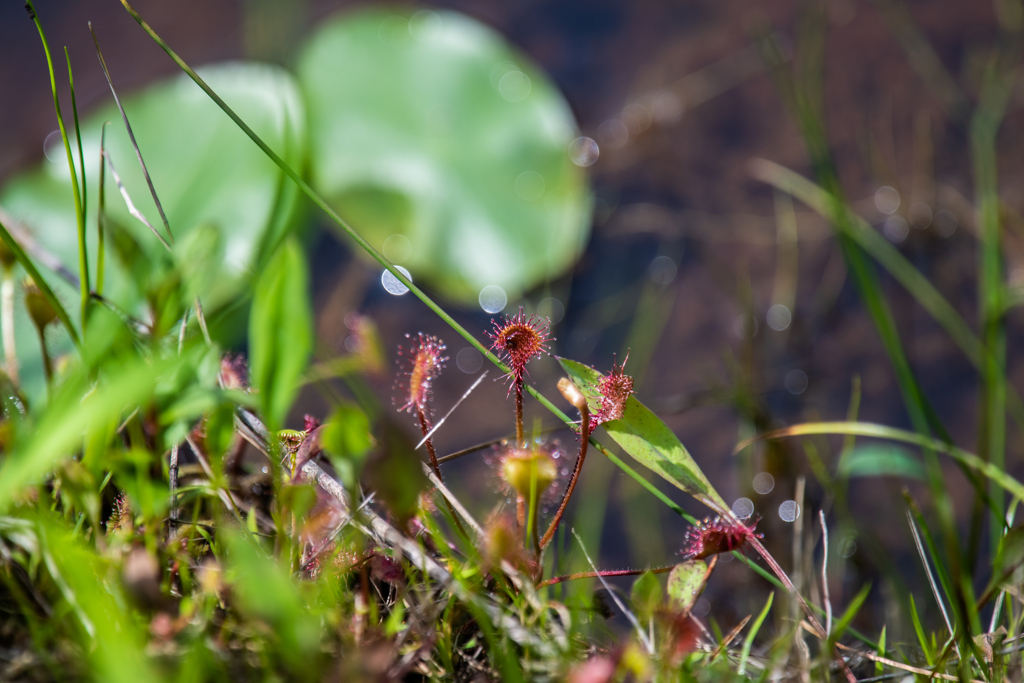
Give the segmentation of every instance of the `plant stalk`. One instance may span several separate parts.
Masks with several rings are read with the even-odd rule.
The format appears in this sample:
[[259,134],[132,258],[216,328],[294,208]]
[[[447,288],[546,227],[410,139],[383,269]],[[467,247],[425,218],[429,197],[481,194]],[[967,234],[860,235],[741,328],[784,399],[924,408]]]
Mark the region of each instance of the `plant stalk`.
[[[417,415],[423,435],[426,439],[425,444],[430,460],[431,468],[439,480],[443,480],[435,450],[432,440],[429,436],[431,425],[423,409],[417,405]],[[445,504],[449,511],[452,519],[455,525],[463,536],[468,539],[468,535],[451,503],[444,497]]]
[[516,439],[517,447],[521,448],[525,447],[523,423],[523,384],[522,380],[516,380],[515,388],[516,394],[515,412],[516,422]]
[[528,524],[534,547],[535,554],[539,557],[541,550],[539,538],[538,527],[539,518],[538,511],[537,471],[535,466],[531,471],[530,494],[528,510]]
[[47,350],[45,338],[44,328],[37,325],[36,328],[39,338],[45,378],[48,389],[51,386],[53,373],[52,362]]
[[[551,542],[575,488],[587,453],[590,435],[590,421],[589,408],[587,403],[580,393],[579,399],[572,401],[580,413],[580,447],[575,467],[571,478],[558,509],[540,543],[541,552]],[[563,389],[563,383],[559,382],[559,388]]]
[[635,575],[640,575],[648,571],[655,574],[666,573],[671,571],[677,565],[668,565],[670,566],[659,567],[651,569],[634,569],[579,572],[567,575],[557,577],[553,577],[538,583],[536,587],[538,589],[554,585],[568,581],[588,578],[609,577],[617,577]]

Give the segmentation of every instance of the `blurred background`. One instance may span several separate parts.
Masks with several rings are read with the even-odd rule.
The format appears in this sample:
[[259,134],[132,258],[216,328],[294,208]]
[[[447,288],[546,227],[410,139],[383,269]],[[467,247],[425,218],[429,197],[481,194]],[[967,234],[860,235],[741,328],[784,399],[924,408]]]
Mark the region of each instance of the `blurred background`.
[[[840,439],[763,443],[733,455],[737,442],[762,430],[812,420],[842,420],[859,390],[859,420],[910,427],[894,373],[826,220],[751,175],[751,161],[763,158],[812,177],[807,147],[753,40],[772,32],[785,58],[806,32],[806,2],[580,0],[389,5],[320,1],[137,0],[136,10],[192,66],[238,59],[274,63],[298,75],[311,137],[304,160],[309,174],[346,216],[466,328],[483,336],[496,312],[534,311],[552,317],[553,353],[607,370],[627,352],[638,398],[666,420],[725,499],[763,516],[758,528],[784,567],[821,555],[798,551],[818,544],[817,510],[825,509],[834,525],[829,559],[833,602],[843,605],[867,579],[879,586],[857,624],[876,633],[891,591],[925,587],[905,516],[901,487],[926,500],[917,453],[861,440],[855,466],[838,471]],[[827,0],[822,21],[825,124],[841,184],[850,205],[926,275],[967,321],[977,321],[977,233],[969,142],[962,118],[918,66],[935,58],[972,103],[1000,24],[991,4],[934,0]],[[395,295],[383,287],[380,268],[357,255],[315,208],[294,212],[309,246],[321,361],[347,354],[357,345],[357,312],[375,322],[387,363],[365,381],[383,407],[391,406],[394,352],[406,333],[436,334],[448,343],[449,368],[436,383],[435,406],[443,415],[484,369],[481,357],[411,294]],[[587,460],[571,514],[602,568],[676,563],[687,523],[596,453]],[[52,44],[70,48],[80,113],[111,107],[86,23],[92,21],[120,96],[177,74],[177,68],[114,0],[41,1],[37,8]],[[19,202],[18,179],[38,171],[55,124],[45,60],[34,28],[18,4],[0,6],[0,188],[0,205]],[[978,372],[946,334],[882,268],[876,269],[914,371],[956,444],[975,450]],[[1023,88],[1015,84],[999,136],[999,176],[1009,283],[1024,285],[1021,155]],[[434,438],[441,455],[512,433],[513,407],[502,381],[484,381]],[[764,583],[736,561],[721,565],[699,607],[728,629],[763,603]],[[444,470],[454,489],[484,518],[498,499],[486,449],[449,463]],[[332,398],[352,391],[342,383],[306,391],[295,413],[329,414]],[[974,494],[955,467],[945,467],[952,497],[966,534]],[[546,357],[529,365],[532,384],[555,400],[559,368]],[[1013,352],[1022,328],[1019,311],[1008,314],[1009,379],[1017,387],[1024,369]],[[1021,439],[1010,425],[1006,468],[1021,476]],[[555,427],[553,416],[528,399],[527,428]],[[654,483],[695,516],[705,516],[701,505],[652,476]],[[564,429],[551,435],[572,452],[575,438]],[[415,435],[411,418],[396,416]]]

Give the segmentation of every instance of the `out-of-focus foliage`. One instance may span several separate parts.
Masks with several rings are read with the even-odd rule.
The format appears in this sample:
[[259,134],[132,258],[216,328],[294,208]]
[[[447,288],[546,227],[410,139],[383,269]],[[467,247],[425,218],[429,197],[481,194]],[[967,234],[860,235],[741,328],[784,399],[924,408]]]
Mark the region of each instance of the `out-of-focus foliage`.
[[[248,269],[265,259],[296,217],[297,189],[184,74],[153,85],[122,101],[176,241],[172,256],[146,227],[130,214],[107,168],[105,180],[106,271],[103,294],[126,310],[135,313],[141,299],[177,297],[169,315],[178,318],[201,285],[208,310],[215,309],[234,295]],[[306,129],[303,101],[291,76],[280,68],[254,64],[232,63],[201,68],[203,76],[288,163],[301,167],[305,157]],[[74,212],[67,161],[58,143],[39,168],[12,180],[0,193],[0,206],[30,229],[35,240],[71,268],[78,263]],[[112,104],[81,120],[86,170],[89,249],[94,288],[96,273],[98,181],[102,125],[108,120],[104,145],[133,203],[161,234],[164,228],[116,106]],[[28,318],[20,313],[15,323],[25,391],[33,398],[41,395],[43,378],[37,339]],[[43,275],[65,301],[74,301],[75,289],[44,268]],[[70,344],[63,334],[54,336],[51,354],[68,351]],[[170,269],[174,261],[184,266],[180,275]]]
[[282,426],[300,385],[300,378],[305,371],[313,344],[312,317],[308,301],[308,275],[304,256],[296,241],[289,239],[282,244],[261,275],[254,296],[250,321],[251,369],[253,386],[259,391],[261,406],[266,419],[274,427]]
[[577,134],[575,121],[563,97],[540,71],[490,29],[458,13],[374,9],[339,17],[320,29],[300,56],[299,74],[310,115],[312,185],[380,251],[453,298],[474,302],[483,286],[499,285],[511,299],[568,269],[582,251],[589,229],[590,203],[584,171],[571,162],[567,149]]

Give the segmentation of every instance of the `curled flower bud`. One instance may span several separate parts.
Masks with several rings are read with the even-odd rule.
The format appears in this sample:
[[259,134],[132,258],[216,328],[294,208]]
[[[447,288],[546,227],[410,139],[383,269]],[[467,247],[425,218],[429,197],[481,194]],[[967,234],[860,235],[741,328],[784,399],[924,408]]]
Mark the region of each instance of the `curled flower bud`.
[[[413,340],[408,348],[404,349],[400,346],[398,350],[400,371],[394,387],[401,392],[399,411],[413,412],[418,411],[427,412],[432,390],[432,380],[438,376],[448,358],[442,355],[446,349],[445,343],[433,336],[424,335],[421,331],[414,340],[408,333],[405,338]],[[396,406],[400,399],[395,399]]]
[[492,341],[491,349],[497,352],[510,369],[509,376],[515,384],[522,383],[527,362],[533,358],[549,352],[548,348],[550,328],[549,318],[533,315],[527,317],[521,306],[516,316],[505,316],[505,322],[493,321],[493,329],[488,335]]
[[587,404],[586,399],[575,384],[568,378],[563,377],[558,382],[557,387],[564,398],[581,412],[587,409]]
[[752,520],[749,525],[740,521],[733,521],[719,517],[706,519],[693,526],[687,531],[681,553],[685,560],[701,559],[713,555],[740,549],[753,538],[762,538],[764,535],[753,532],[759,519]]

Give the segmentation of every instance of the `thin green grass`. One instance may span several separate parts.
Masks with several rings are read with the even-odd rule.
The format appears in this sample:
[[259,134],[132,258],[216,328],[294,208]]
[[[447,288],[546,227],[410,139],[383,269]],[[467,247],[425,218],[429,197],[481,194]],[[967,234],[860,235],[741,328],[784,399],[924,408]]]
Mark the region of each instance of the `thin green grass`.
[[[88,266],[86,242],[84,187],[80,188],[79,181],[68,136],[63,119],[60,106],[50,49],[41,23],[36,13],[32,0],[25,1],[39,34],[45,53],[54,105],[69,168],[78,229],[79,262],[82,324],[84,330],[89,300]],[[74,104],[74,92],[72,83],[72,105],[80,155],[82,160],[81,138],[78,129],[77,109]],[[69,80],[71,77],[70,59],[68,56]],[[82,169],[83,185],[85,172],[83,162]]]

